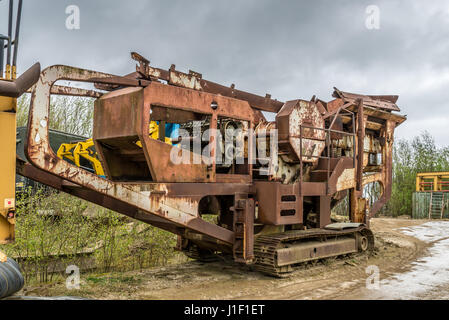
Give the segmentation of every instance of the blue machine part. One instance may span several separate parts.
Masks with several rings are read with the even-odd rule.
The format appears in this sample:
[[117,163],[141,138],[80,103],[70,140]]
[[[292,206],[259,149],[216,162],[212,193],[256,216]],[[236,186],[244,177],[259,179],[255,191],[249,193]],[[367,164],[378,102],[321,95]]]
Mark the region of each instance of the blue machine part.
[[172,123],[166,123],[165,126],[165,136],[173,139],[174,138],[178,138],[179,136],[179,132],[180,124]]

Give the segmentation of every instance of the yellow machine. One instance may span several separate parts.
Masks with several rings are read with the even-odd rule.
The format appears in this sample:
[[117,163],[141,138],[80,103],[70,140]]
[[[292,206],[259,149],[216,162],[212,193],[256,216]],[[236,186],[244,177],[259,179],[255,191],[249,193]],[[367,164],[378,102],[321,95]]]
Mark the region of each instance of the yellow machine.
[[[158,140],[159,136],[159,126],[156,121],[151,121],[149,127],[149,134],[150,138],[157,140]],[[165,137],[165,143],[170,144],[172,144],[172,139],[168,137]],[[136,144],[140,147],[142,147],[142,145],[140,141],[137,141]]]
[[15,208],[15,165],[16,161],[15,156],[16,140],[15,142],[16,122],[16,99],[10,97],[0,96],[0,127],[2,139],[0,139],[0,147],[2,151],[2,155],[0,158],[1,182],[0,187],[0,245],[14,240]]
[[412,210],[412,217],[416,219],[443,219],[449,217],[449,172],[423,172],[416,175],[416,191],[413,195]]
[[57,156],[62,159],[67,159],[71,161],[80,168],[81,164],[81,158],[85,159],[91,164],[94,171],[98,176],[105,176],[104,170],[98,157],[98,154],[91,148],[95,145],[92,139],[88,139],[88,140],[75,143],[62,144],[57,152]]
[[[0,187],[0,243],[3,244],[14,240],[15,208],[15,153],[16,143],[15,139],[16,131],[16,118],[17,98],[13,92],[7,92],[4,96],[0,91],[0,125],[1,139],[0,145],[2,152],[0,159],[1,182]],[[12,12],[13,8],[11,0],[10,4],[8,30],[8,36],[0,35],[0,80],[3,81],[4,87],[8,87],[13,90],[18,88],[14,88],[16,76],[16,68],[17,48],[20,19],[20,13],[22,1],[19,2],[16,31],[14,44],[12,44]],[[6,66],[4,70],[4,54],[5,42],[7,46]],[[13,60],[11,64],[12,48],[14,46]]]
[[94,145],[93,139],[89,139],[85,141],[77,143],[76,148],[75,146],[74,152],[75,164],[77,164],[77,166],[80,166],[80,157],[82,157],[90,162],[92,165],[95,173],[100,176],[105,176],[103,168],[100,161],[99,160],[96,152],[91,149]]
[[[0,244],[5,244],[14,241],[15,237],[14,229],[15,223],[15,184],[16,162],[16,122],[17,98],[27,91],[30,87],[36,83],[39,78],[40,72],[40,65],[37,63],[16,79],[16,68],[17,54],[22,6],[22,0],[18,1],[15,35],[13,39],[12,30],[14,0],[9,0],[8,36],[0,34],[0,135],[1,133],[0,146],[2,153],[0,160],[0,239]],[[0,251],[0,299],[13,294],[21,289],[25,283],[22,274],[21,276],[19,265]],[[5,54],[6,47],[6,61],[4,60]]]
[[449,191],[449,172],[425,172],[421,173],[418,173],[416,177],[416,192],[431,191],[440,192],[445,191]]
[[71,161],[74,163],[75,163],[74,154],[73,156],[73,151],[77,144],[78,143],[65,143],[61,144],[57,152],[57,156],[61,159],[66,159]]
[[[57,156],[61,159],[69,160],[79,167],[81,166],[81,158],[87,160],[91,165],[94,171],[98,176],[105,177],[104,170],[100,161],[98,155],[94,149],[93,150],[94,144],[93,139],[87,139],[89,140],[72,143],[67,143],[61,144],[57,152]],[[151,121],[149,128],[149,134],[150,138],[158,140],[159,136],[159,126],[156,121]],[[168,144],[172,144],[172,139],[168,137],[165,137],[165,142]],[[141,142],[137,140],[136,144],[142,148]]]

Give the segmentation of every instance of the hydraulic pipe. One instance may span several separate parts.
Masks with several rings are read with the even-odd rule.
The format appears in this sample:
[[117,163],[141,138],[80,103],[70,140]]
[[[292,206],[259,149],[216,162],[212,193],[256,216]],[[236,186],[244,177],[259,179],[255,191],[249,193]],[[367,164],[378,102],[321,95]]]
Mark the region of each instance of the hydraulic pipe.
[[[11,52],[12,30],[13,10],[13,0],[10,0],[9,3],[9,10],[8,29],[8,38],[9,38],[7,50],[7,56],[6,63],[9,67],[11,64]],[[8,67],[6,71],[8,72]]]
[[36,63],[19,77],[16,81],[8,81],[0,80],[0,95],[5,96],[16,98],[19,97],[35,84],[39,80],[40,72],[40,63]]
[[19,0],[17,12],[16,27],[14,45],[13,64],[12,62],[13,70],[13,79],[15,79],[16,68],[17,56],[19,40],[20,27],[21,21],[22,8],[22,4],[23,0]]
[[5,36],[0,34],[0,78],[3,78],[4,66],[4,49],[5,41],[6,41],[9,39]]

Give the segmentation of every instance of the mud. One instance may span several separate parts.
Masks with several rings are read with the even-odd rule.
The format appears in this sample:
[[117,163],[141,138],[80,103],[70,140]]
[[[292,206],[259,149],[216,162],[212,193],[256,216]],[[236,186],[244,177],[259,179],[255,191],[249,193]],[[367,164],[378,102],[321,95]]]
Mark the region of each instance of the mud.
[[290,277],[286,279],[278,279],[265,276],[258,273],[250,272],[244,268],[232,267],[223,268],[221,264],[200,266],[202,279],[195,280],[195,273],[191,273],[192,278],[185,281],[179,274],[174,276],[180,278],[175,287],[171,286],[164,277],[160,278],[162,287],[153,288],[154,282],[148,281],[147,286],[148,295],[141,295],[141,298],[162,299],[319,299],[343,299],[350,298],[354,290],[365,287],[367,277],[366,266],[375,265],[379,267],[381,278],[387,277],[391,274],[408,270],[410,262],[419,257],[427,247],[426,243],[412,236],[401,233],[397,228],[406,227],[412,227],[423,223],[423,221],[388,219],[374,219],[371,226],[376,235],[376,249],[373,255],[352,255],[336,259],[330,259],[305,265]]
[[378,287],[370,290],[362,289],[354,296],[363,299],[443,299],[445,300],[449,298],[449,268],[448,264],[449,256],[449,221],[432,221],[418,226],[408,227],[399,229],[402,233],[412,236],[430,245],[425,255],[411,263],[411,269],[407,272],[394,274],[386,279],[381,280]]
[[[354,299],[389,298],[381,294],[376,297],[372,291],[366,292],[367,267],[374,265],[379,268],[381,282],[392,287],[396,285],[392,279],[400,274],[412,276],[417,264],[434,265],[426,260],[429,254],[443,253],[430,251],[435,247],[434,240],[449,245],[449,240],[443,240],[439,238],[447,226],[442,226],[432,233],[427,232],[429,227],[424,225],[423,229],[416,228],[428,222],[424,220],[378,218],[372,220],[371,227],[375,234],[376,246],[373,255],[357,254],[305,264],[288,278],[280,279],[267,276],[254,271],[249,267],[238,265],[228,261],[209,263],[200,263],[195,261],[135,272],[82,275],[81,290],[66,291],[64,282],[25,288],[21,295],[65,296],[70,295],[94,299]],[[414,297],[407,292],[400,292],[390,297],[396,299]],[[449,286],[445,281],[436,283],[431,289],[438,290],[438,285]],[[446,269],[444,276],[448,279],[449,270]],[[435,264],[435,270],[442,266]],[[430,271],[425,276],[433,276]],[[385,292],[390,290],[385,286]],[[409,281],[404,277],[403,282]]]

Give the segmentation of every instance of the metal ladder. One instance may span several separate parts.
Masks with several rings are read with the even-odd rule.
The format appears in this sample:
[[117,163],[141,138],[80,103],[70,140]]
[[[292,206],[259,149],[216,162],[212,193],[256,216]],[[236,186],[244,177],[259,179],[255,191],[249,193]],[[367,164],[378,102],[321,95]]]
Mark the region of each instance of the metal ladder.
[[444,201],[444,193],[442,192],[431,192],[430,202],[429,211],[429,219],[438,218],[442,219],[443,218],[444,208],[445,208]]

